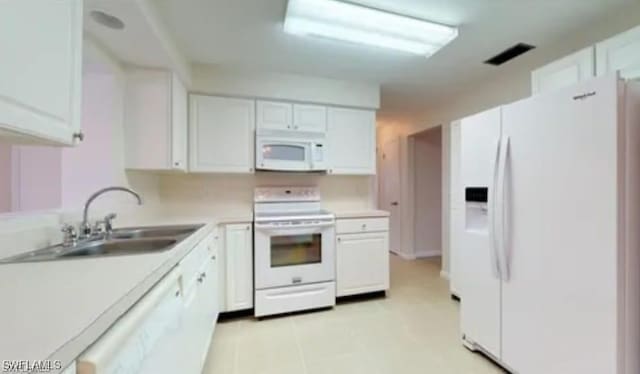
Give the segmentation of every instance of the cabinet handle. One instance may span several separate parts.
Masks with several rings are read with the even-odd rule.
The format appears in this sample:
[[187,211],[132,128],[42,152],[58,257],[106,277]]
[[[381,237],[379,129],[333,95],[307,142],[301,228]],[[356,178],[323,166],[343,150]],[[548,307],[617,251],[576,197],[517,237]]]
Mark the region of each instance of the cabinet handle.
[[341,238],[337,238],[337,241],[340,242],[341,242]]
[[294,129],[298,129],[300,127],[296,125],[295,124]]
[[211,258],[212,260],[216,260],[216,256],[214,254]]
[[180,292],[178,289],[175,293],[175,297],[179,297],[180,296]]
[[249,224],[246,228],[247,232],[248,231],[252,228],[251,227]]
[[206,273],[201,273],[197,279],[198,282],[201,283],[202,283],[205,278],[206,278]]
[[253,168],[249,168],[249,171],[252,172],[255,170]]
[[367,227],[367,225],[366,224],[362,224],[362,228],[364,231]]
[[84,134],[81,132],[77,132],[72,135],[74,141],[76,140],[81,142],[82,141],[84,140]]

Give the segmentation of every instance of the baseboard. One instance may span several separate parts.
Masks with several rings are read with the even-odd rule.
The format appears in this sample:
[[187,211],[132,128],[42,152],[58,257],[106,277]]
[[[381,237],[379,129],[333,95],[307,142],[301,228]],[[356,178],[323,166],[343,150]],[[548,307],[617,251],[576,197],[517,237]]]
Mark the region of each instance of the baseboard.
[[390,251],[401,258],[405,260],[415,260],[416,258],[415,256],[399,252],[394,251]]
[[449,274],[447,271],[443,270],[441,270],[440,275],[440,277],[445,279],[448,280],[450,279]]
[[437,257],[441,256],[441,251],[439,250],[433,250],[429,251],[425,251],[417,252],[415,256],[415,258],[420,258]]

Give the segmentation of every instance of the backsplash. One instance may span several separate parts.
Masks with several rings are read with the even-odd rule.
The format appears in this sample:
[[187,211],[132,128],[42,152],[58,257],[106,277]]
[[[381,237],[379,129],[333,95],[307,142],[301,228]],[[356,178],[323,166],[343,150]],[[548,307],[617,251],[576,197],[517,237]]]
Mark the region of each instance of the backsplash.
[[328,209],[337,211],[364,210],[374,208],[374,196],[373,177],[367,176],[330,176],[309,174],[259,173],[254,175],[200,175],[196,174],[182,175],[161,175],[160,180],[160,199],[162,206],[166,207],[176,214],[186,214],[225,216],[244,215],[251,213],[253,209],[253,191],[256,186],[319,186],[324,207]]

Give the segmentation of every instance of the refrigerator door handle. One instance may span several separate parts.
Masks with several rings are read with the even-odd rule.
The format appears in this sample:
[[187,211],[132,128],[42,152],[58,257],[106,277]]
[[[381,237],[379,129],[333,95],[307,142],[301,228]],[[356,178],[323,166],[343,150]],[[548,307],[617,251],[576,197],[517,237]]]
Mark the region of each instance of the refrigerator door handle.
[[501,274],[501,278],[504,282],[508,281],[510,276],[509,271],[509,263],[507,254],[508,230],[507,224],[509,219],[508,214],[508,208],[506,200],[506,174],[507,163],[509,155],[510,143],[510,138],[507,136],[501,143],[498,172],[496,194],[498,195],[496,201],[497,222],[496,229],[498,261]]
[[492,184],[490,187],[490,194],[488,203],[489,207],[489,233],[490,255],[491,266],[494,277],[501,280],[501,274],[498,256],[498,238],[496,230],[497,196],[497,192],[500,156],[501,152],[502,139],[498,138],[496,142],[495,153],[493,168],[493,173]]

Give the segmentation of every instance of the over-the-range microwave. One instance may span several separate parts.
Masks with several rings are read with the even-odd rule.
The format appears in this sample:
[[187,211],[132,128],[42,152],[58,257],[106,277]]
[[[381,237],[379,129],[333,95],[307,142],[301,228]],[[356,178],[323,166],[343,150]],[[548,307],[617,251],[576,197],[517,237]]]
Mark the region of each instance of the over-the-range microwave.
[[292,131],[278,130],[258,129],[256,133],[256,170],[278,171],[321,172],[327,170],[326,158],[327,156],[327,148],[324,133],[318,132]]

